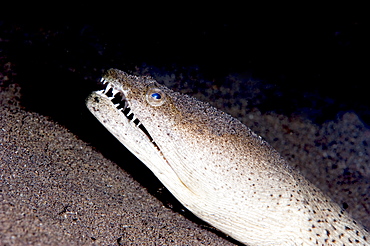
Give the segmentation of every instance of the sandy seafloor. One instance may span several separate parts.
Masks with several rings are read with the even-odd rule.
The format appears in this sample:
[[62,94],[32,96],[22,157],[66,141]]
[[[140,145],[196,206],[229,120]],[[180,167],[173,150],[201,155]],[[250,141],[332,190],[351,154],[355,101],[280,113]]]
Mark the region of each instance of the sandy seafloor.
[[[23,67],[17,69],[18,64],[1,57],[2,72],[0,92],[0,245],[234,245],[238,243],[199,220],[182,208],[153,175],[121,145],[92,117],[84,106],[85,94],[73,99],[74,95],[81,94],[77,87],[63,84],[72,81],[76,83],[77,78],[69,75],[82,72],[70,67],[71,74],[63,72],[63,76],[50,81],[46,70],[40,78],[37,71],[28,75]],[[170,70],[165,71],[143,66],[136,70],[136,74],[150,74],[171,88],[190,94],[219,108],[239,119],[273,146],[299,171],[366,227],[370,229],[370,130],[355,111],[338,111],[336,116],[320,123],[312,121],[305,113],[283,114],[272,111],[261,110],[256,106],[251,106],[263,93],[263,85],[255,81],[246,81],[235,75],[229,76],[225,84],[209,84],[203,87],[181,79]],[[257,94],[246,99],[241,92],[241,87],[249,87],[247,93]],[[24,69],[21,77],[15,73],[13,79],[10,72]],[[53,90],[45,90],[50,84]],[[53,36],[52,32],[43,31]]]

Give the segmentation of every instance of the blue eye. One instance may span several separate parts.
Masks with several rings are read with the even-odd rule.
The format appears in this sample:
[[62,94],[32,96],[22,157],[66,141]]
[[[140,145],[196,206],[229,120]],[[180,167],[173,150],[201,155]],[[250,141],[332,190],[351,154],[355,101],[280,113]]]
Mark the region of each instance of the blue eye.
[[146,97],[146,101],[152,106],[160,106],[164,104],[166,100],[166,94],[160,89],[156,87],[150,86],[149,87],[145,96]]
[[151,94],[151,97],[157,100],[161,99],[162,98],[160,94],[158,93],[155,93]]

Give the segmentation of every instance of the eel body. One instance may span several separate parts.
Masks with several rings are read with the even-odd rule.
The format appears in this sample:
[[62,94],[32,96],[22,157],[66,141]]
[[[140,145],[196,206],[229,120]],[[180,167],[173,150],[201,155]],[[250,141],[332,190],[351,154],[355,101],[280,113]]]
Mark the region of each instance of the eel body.
[[104,90],[93,92],[86,100],[87,107],[95,116],[121,143],[144,163],[182,204],[197,216],[235,239],[247,245],[370,245],[370,236],[366,229],[357,223],[344,211],[317,188],[289,166],[287,162],[268,144],[238,120],[206,103],[199,101],[192,97],[175,92],[160,84],[150,77],[133,76],[116,69],[109,69],[100,81],[106,86]]

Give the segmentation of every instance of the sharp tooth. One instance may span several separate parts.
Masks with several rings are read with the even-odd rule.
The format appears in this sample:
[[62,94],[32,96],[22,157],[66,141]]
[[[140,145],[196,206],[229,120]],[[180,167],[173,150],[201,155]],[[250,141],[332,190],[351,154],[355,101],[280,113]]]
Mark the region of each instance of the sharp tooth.
[[104,88],[104,93],[108,92],[111,87],[112,86],[108,83],[105,89]]
[[114,87],[112,93],[114,97],[117,93],[121,92],[120,91],[115,89]]
[[125,106],[121,111],[127,116],[128,112],[129,114],[130,112],[131,111],[129,106],[127,103]]
[[107,81],[105,78],[101,78],[100,82],[104,84],[103,85],[108,82]]

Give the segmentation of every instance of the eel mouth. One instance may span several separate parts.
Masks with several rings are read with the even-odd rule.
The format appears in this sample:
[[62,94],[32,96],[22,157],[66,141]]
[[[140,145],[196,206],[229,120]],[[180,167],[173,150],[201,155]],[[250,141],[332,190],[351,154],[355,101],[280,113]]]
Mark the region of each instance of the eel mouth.
[[126,117],[130,123],[134,123],[132,124],[139,129],[148,137],[149,141],[153,144],[155,148],[159,149],[158,145],[155,143],[152,137],[145,127],[141,122],[134,114],[130,106],[130,104],[122,90],[114,88],[114,86],[107,80],[103,78],[102,77],[101,82],[105,87],[102,91],[103,94],[108,97],[108,99],[112,102],[116,109],[122,113],[122,115]]

